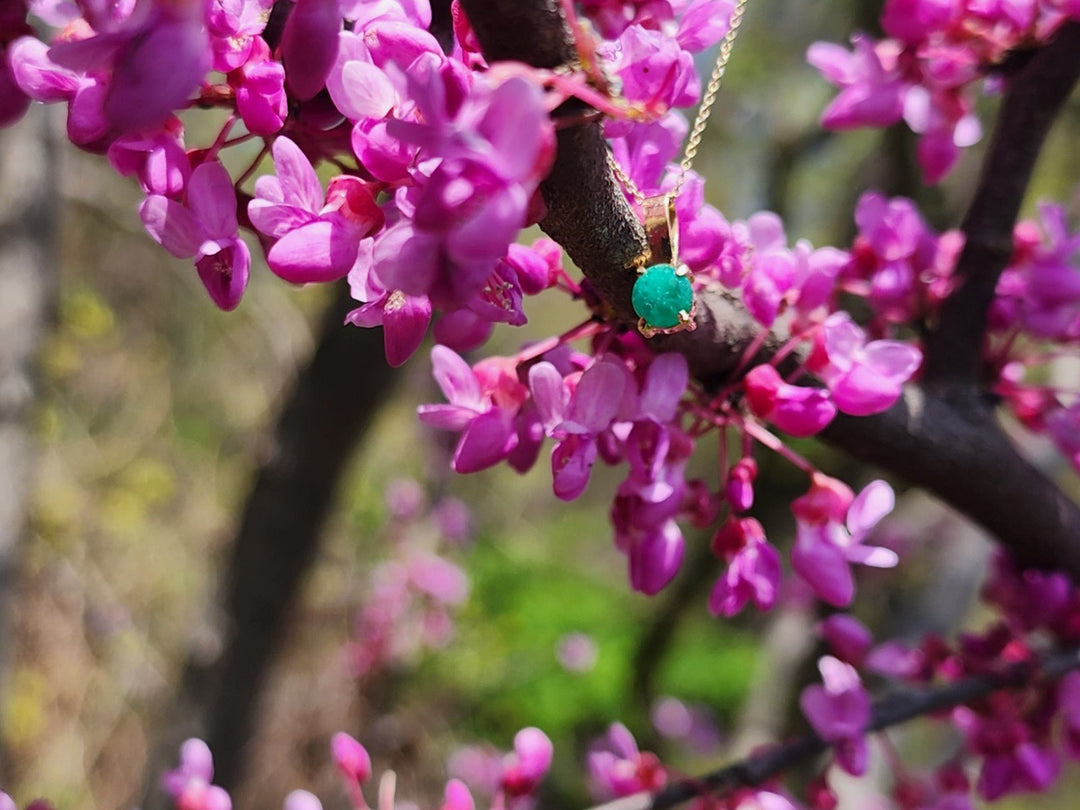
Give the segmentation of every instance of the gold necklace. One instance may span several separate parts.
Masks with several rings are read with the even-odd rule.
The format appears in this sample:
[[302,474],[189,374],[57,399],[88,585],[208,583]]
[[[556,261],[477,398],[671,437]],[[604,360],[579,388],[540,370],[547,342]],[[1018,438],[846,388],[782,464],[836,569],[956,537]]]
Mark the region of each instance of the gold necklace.
[[641,209],[646,236],[647,248],[631,265],[638,276],[633,289],[632,300],[635,312],[639,316],[638,329],[646,338],[695,328],[694,316],[696,309],[690,269],[678,263],[678,229],[674,202],[680,194],[697,154],[749,0],[738,0],[729,19],[729,28],[720,45],[716,61],[688,138],[674,187],[669,193],[646,197],[608,151],[608,161],[613,173],[626,192]]

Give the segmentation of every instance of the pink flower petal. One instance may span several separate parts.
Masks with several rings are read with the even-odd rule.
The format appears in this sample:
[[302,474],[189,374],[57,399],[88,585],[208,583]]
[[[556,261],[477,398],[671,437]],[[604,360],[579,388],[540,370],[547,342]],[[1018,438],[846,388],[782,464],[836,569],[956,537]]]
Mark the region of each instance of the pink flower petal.
[[267,262],[271,270],[282,278],[293,283],[307,283],[332,281],[346,276],[352,268],[357,256],[359,245],[359,236],[350,230],[328,220],[316,220],[284,235],[267,253]]
[[322,186],[310,161],[300,148],[291,140],[285,137],[280,137],[275,140],[272,152],[276,173],[279,179],[283,202],[292,206],[296,206],[312,213],[317,213],[323,205],[324,197]]
[[175,257],[186,258],[194,256],[203,240],[202,230],[192,213],[180,204],[161,195],[151,195],[140,205],[139,212],[144,225],[150,236]]
[[215,239],[236,237],[238,230],[238,225],[236,208],[237,200],[231,177],[220,161],[213,161],[202,164],[195,169],[190,178],[187,190],[187,200],[188,206],[203,226],[207,236]]

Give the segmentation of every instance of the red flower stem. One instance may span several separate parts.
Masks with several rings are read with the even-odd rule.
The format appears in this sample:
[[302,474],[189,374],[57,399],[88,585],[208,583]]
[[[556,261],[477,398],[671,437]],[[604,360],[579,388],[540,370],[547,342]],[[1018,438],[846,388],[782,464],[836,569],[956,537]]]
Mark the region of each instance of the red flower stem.
[[740,419],[739,423],[745,432],[759,443],[781,456],[799,469],[811,475],[817,472],[816,466],[787,446],[776,436],[752,419]]

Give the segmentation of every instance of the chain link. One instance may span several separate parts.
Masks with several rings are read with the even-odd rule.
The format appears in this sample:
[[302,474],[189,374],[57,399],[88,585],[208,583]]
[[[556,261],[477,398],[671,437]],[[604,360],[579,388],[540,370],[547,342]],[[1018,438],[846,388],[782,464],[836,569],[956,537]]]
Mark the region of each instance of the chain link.
[[[720,45],[718,56],[691,129],[680,165],[680,171],[671,194],[673,199],[678,197],[690,171],[701,144],[704,133],[733,49],[749,0],[738,0],[729,19],[729,28]],[[646,197],[632,179],[617,162],[609,149],[608,161],[614,175],[635,201],[640,204]]]

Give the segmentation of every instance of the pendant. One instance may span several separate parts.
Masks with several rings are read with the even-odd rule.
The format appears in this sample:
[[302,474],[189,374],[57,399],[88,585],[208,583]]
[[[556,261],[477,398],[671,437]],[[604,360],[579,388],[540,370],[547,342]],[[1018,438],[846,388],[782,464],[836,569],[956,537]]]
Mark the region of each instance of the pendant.
[[638,275],[632,291],[632,306],[639,317],[638,330],[647,339],[659,334],[668,334],[696,328],[694,317],[696,304],[692,284],[692,275],[687,267],[677,262],[678,236],[674,199],[670,194],[646,198],[641,202],[648,249],[635,264]]

